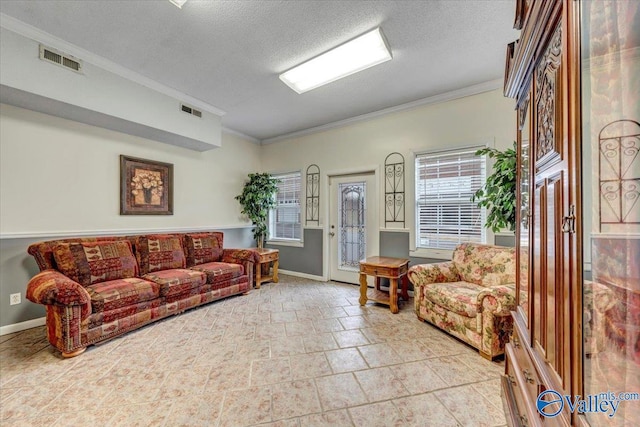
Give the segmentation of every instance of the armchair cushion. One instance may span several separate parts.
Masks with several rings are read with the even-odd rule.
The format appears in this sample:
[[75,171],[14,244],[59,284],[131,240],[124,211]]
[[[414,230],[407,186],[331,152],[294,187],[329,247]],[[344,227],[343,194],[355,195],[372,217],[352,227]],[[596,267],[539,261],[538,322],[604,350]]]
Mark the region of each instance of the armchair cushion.
[[479,311],[478,302],[478,293],[481,288],[477,285],[471,283],[460,281],[455,282],[434,283],[424,289],[424,297],[447,310],[467,317],[471,317],[475,318]]
[[57,244],[53,250],[54,259],[61,273],[84,286],[111,280],[134,277],[138,274],[139,269],[132,251],[131,243],[125,239],[117,241],[66,243]]
[[185,255],[180,237],[168,234],[166,235],[145,235],[138,238],[136,246],[136,254],[141,270],[140,274],[144,275],[151,272],[172,269],[186,268],[186,260]]
[[515,272],[515,248],[509,248],[487,245],[482,245],[467,243],[458,246],[454,251],[452,260],[455,265],[460,276],[460,280],[485,286],[501,285],[514,282]]

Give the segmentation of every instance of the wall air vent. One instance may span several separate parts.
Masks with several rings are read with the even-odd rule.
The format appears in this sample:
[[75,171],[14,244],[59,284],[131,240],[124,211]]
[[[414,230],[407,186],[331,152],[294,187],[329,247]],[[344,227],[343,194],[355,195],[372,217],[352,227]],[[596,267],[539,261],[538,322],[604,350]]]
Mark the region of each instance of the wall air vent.
[[81,72],[82,66],[82,62],[72,56],[42,45],[40,45],[40,59],[50,62],[55,64],[72,70],[77,72]]
[[194,108],[184,104],[181,104],[181,111],[200,118],[202,117],[202,112]]

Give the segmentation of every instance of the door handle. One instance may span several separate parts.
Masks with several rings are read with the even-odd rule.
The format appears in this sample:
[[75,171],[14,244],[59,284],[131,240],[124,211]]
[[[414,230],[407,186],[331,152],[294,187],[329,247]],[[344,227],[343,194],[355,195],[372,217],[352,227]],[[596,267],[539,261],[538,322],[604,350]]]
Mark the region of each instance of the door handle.
[[335,235],[335,233],[333,232],[329,232],[329,236],[332,237],[336,236]]
[[575,205],[570,205],[569,208],[569,215],[563,217],[562,226],[562,232],[571,234],[575,233],[575,224],[576,220],[575,211]]

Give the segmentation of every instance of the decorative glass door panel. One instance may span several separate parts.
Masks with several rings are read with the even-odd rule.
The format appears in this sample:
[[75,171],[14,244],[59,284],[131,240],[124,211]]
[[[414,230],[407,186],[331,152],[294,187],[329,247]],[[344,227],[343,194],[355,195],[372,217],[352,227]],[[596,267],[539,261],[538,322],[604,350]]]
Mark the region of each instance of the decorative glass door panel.
[[[595,395],[602,393],[640,392],[640,119],[640,1],[582,1],[580,10],[581,44],[582,168],[584,265],[583,274],[583,395]],[[640,421],[640,401],[621,401],[614,416],[590,412],[585,417],[591,426],[618,426],[637,425]]]
[[365,258],[366,250],[366,182],[358,182],[360,183],[339,184],[339,218],[338,233],[339,263],[338,268],[342,270],[359,271],[359,261]]
[[329,230],[328,234],[329,244],[329,275],[331,280],[355,284],[359,284],[359,261],[367,257],[377,254],[379,237],[378,218],[377,180],[373,173],[365,174],[338,176],[330,176]]

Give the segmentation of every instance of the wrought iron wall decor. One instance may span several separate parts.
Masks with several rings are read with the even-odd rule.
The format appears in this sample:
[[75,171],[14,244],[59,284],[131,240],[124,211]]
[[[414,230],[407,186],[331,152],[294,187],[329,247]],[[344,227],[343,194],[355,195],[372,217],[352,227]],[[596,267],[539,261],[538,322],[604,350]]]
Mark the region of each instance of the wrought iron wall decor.
[[603,127],[599,134],[599,166],[600,232],[603,224],[640,224],[640,158],[640,123],[632,120],[616,120]]
[[402,224],[403,229],[405,225],[405,161],[403,156],[397,152],[392,152],[385,159],[385,227],[390,224]]
[[306,169],[306,205],[305,226],[310,222],[314,222],[319,226],[319,205],[320,183],[320,169],[318,165],[312,164]]

